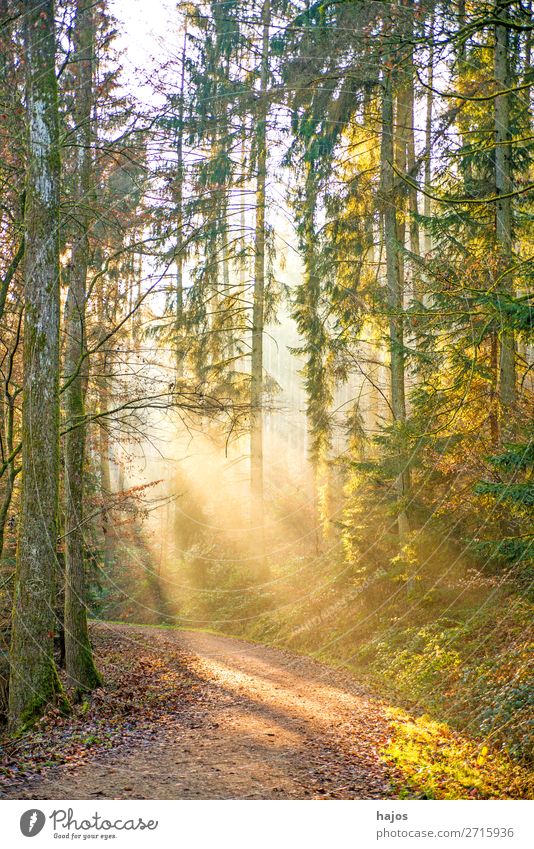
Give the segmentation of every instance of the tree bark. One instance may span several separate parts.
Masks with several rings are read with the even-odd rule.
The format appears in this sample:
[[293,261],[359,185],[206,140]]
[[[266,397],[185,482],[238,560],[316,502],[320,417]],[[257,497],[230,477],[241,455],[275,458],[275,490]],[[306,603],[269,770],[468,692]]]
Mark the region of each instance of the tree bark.
[[76,127],[74,136],[76,148],[75,199],[78,225],[73,239],[71,268],[66,306],[66,331],[65,372],[67,376],[76,373],[65,392],[65,411],[71,429],[65,436],[65,653],[67,675],[70,687],[78,694],[91,690],[99,685],[100,679],[95,667],[87,626],[86,597],[87,593],[85,568],[83,523],[86,431],[85,418],[85,392],[88,376],[85,333],[86,282],[89,258],[88,230],[90,225],[89,207],[92,177],[91,134],[93,42],[93,16],[90,0],[77,0],[74,35],[75,41],[75,105],[74,116]]
[[5,485],[4,494],[0,508],[0,560],[3,553],[5,541],[5,531],[14,490],[16,478],[21,469],[18,462],[14,441],[15,427],[15,403],[21,389],[11,387],[11,381],[16,353],[21,339],[22,315],[21,311],[18,322],[15,339],[8,356],[7,369],[4,385],[4,399],[2,417],[5,445],[5,462],[2,467],[7,475]]
[[[426,153],[424,167],[424,187],[423,212],[426,219],[430,219],[431,213],[431,202],[430,195],[431,191],[432,169],[432,155],[431,151],[433,108],[434,60],[434,47],[433,43],[434,31],[434,14],[432,14],[430,24],[430,35],[429,58],[426,98],[425,135],[425,147]],[[429,255],[432,250],[432,240],[430,231],[428,225],[425,225],[424,236],[424,251],[425,255]]]
[[175,310],[175,355],[176,377],[180,381],[184,375],[184,364],[183,333],[184,329],[183,278],[184,259],[183,252],[184,248],[183,229],[184,224],[183,203],[184,160],[183,153],[185,77],[185,68],[187,37],[187,29],[184,23],[184,31],[181,62],[180,92],[178,114],[178,132],[176,146],[177,161],[176,166],[175,197],[176,207],[176,276],[175,293],[176,297]]
[[16,459],[13,455],[13,437],[14,415],[14,405],[12,397],[6,391],[6,408],[4,426],[7,453],[10,458],[8,463],[7,474],[2,502],[0,506],[0,560],[3,553],[5,538],[5,530],[14,489],[15,482],[18,471],[16,464]]
[[24,44],[26,68],[26,116],[28,128],[28,150],[25,228],[26,251],[24,267],[25,320],[23,354],[24,369],[22,423],[22,489],[12,630],[9,706],[9,726],[12,733],[21,732],[39,717],[50,702],[57,701],[65,708],[68,704],[61,690],[53,655],[55,620],[54,614],[59,473],[59,337],[60,303],[59,248],[59,204],[60,170],[57,84],[55,68],[56,43],[53,0],[45,0],[38,4],[24,0]]
[[[406,140],[406,168],[412,180],[416,180],[415,168],[416,164],[415,137],[415,89],[414,82],[415,76],[413,42],[413,24],[414,0],[407,0],[407,40],[408,54],[406,65],[405,95],[406,105],[406,125],[404,129],[404,133]],[[408,203],[410,215],[410,251],[415,256],[420,256],[420,240],[419,223],[417,219],[418,211],[418,192],[416,187],[411,185],[408,188]],[[412,260],[412,288],[414,298],[419,299],[420,295],[415,280],[417,273],[417,264]]]

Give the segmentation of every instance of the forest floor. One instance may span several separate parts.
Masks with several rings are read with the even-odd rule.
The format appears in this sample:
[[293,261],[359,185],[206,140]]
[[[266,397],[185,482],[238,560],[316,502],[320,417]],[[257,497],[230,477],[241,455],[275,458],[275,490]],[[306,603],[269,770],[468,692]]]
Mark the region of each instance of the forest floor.
[[375,697],[353,677],[314,660],[286,651],[206,632],[181,631],[171,628],[98,622],[91,625],[95,654],[105,684],[65,716],[53,707],[32,731],[15,740],[0,736],[0,798],[31,799],[246,799],[532,798],[533,774],[504,754],[425,716],[414,716]]
[[0,796],[4,798],[61,799],[109,799],[217,799],[394,798],[388,767],[379,753],[391,734],[383,704],[370,696],[352,679],[318,663],[290,653],[206,633],[100,623],[93,627],[98,659],[108,685],[70,717],[46,716],[41,728],[6,749],[0,774]]

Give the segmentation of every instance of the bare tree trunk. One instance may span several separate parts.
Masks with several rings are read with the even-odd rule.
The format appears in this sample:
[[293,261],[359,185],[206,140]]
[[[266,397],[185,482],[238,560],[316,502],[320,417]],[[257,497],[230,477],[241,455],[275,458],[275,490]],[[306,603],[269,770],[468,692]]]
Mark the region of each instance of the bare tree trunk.
[[14,343],[9,353],[4,388],[4,399],[2,421],[5,443],[5,472],[7,476],[3,498],[0,507],[0,560],[2,556],[5,542],[5,531],[16,479],[21,469],[17,464],[17,453],[14,442],[15,408],[16,399],[20,392],[20,388],[12,389],[11,382],[15,356],[20,342],[22,321],[22,312],[19,319]]
[[[512,263],[512,207],[511,203],[512,181],[510,134],[510,94],[504,93],[494,98],[495,139],[495,180],[496,194],[499,198],[496,203],[496,245],[498,257],[499,290],[506,294],[513,294]],[[503,326],[500,339],[499,394],[501,403],[506,407],[513,405],[516,399],[515,343],[513,331]],[[508,54],[509,50],[509,31],[506,25],[499,23],[495,27],[494,73],[498,90],[504,92],[509,86]],[[495,7],[495,17],[501,21],[507,22],[509,3],[505,0],[497,0]]]
[[[394,423],[403,423],[406,419],[404,346],[403,333],[403,300],[402,281],[399,269],[399,246],[397,240],[397,218],[395,202],[393,162],[394,153],[393,110],[393,95],[391,74],[389,70],[385,70],[383,80],[382,125],[382,136],[380,166],[380,186],[383,208],[383,219],[386,260],[387,291],[389,319],[391,402]],[[399,542],[403,543],[409,530],[408,520],[403,503],[408,493],[408,480],[406,471],[400,468],[395,483],[399,504],[398,520]]]
[[[113,535],[111,528],[111,513],[107,508],[112,491],[110,465],[110,442],[108,422],[102,417],[99,424],[98,452],[100,469],[100,492],[102,505],[101,522],[101,527],[103,539],[103,564],[106,569],[112,565],[114,557]],[[110,383],[112,378],[111,373],[110,355],[105,350],[98,354],[98,410],[101,416],[109,409]],[[96,303],[99,332],[102,336],[107,331],[103,299],[103,292],[104,280],[100,279],[97,291]]]
[[15,481],[18,471],[16,464],[16,458],[13,457],[13,436],[14,414],[14,404],[11,397],[6,397],[6,404],[7,408],[5,416],[4,427],[7,453],[9,458],[8,464],[6,482],[2,502],[0,506],[0,560],[3,553],[5,538],[5,532],[7,520],[13,494]]
[[[10,7],[8,0],[0,0],[0,108],[4,121],[3,131],[0,137],[0,158],[8,157],[11,161],[18,160],[19,165],[23,155],[19,139],[24,138],[23,122],[19,116],[20,98],[17,82],[17,49],[13,42],[17,26],[17,16],[13,14],[14,9]],[[19,241],[19,230],[24,212],[24,193],[15,169],[11,174],[15,179],[8,186],[5,182],[2,186],[2,204],[0,208],[0,224],[3,240],[7,237],[5,249],[14,235],[19,246],[13,252],[8,266],[0,279],[0,319],[6,308],[7,297],[11,284],[24,255],[24,240]],[[18,201],[19,197],[22,202],[19,216]],[[14,144],[17,149],[13,152]],[[12,217],[16,210],[16,217]],[[8,259],[5,252],[4,259]]]
[[69,684],[78,694],[94,689],[101,682],[94,663],[87,625],[85,560],[84,553],[84,493],[86,430],[85,419],[85,393],[88,376],[87,371],[85,328],[86,283],[89,258],[88,229],[90,225],[89,207],[92,178],[91,134],[93,35],[93,13],[89,0],[77,0],[74,35],[75,41],[75,93],[76,195],[78,227],[73,240],[70,279],[66,305],[66,331],[65,372],[69,383],[64,396],[68,431],[65,437],[65,648],[66,668]]
[[491,379],[489,389],[489,424],[491,445],[493,450],[496,451],[500,440],[500,421],[497,398],[498,352],[498,340],[497,333],[494,329],[490,335],[490,367]]
[[263,428],[263,349],[266,227],[265,228],[266,197],[267,144],[266,135],[267,109],[266,93],[268,84],[269,58],[270,0],[264,0],[262,10],[262,51],[260,85],[256,134],[257,154],[256,211],[255,236],[254,288],[252,326],[251,379],[251,475],[252,523],[259,550],[259,558],[263,558],[265,551],[264,506]]
[[38,718],[50,702],[57,701],[65,708],[68,704],[62,692],[53,657],[55,622],[54,614],[59,474],[59,325],[60,321],[59,210],[60,167],[57,86],[55,67],[56,42],[53,0],[45,0],[38,4],[24,0],[24,43],[26,67],[26,113],[28,128],[27,193],[25,223],[26,249],[24,275],[25,318],[24,335],[24,386],[22,418],[22,492],[12,629],[9,705],[9,726],[12,733],[21,732]]
[[[14,489],[15,480],[18,470],[13,452],[14,427],[16,390],[12,391],[11,384],[14,356],[20,340],[21,321],[19,321],[14,347],[8,347],[8,372],[4,384],[3,400],[0,404],[0,425],[5,441],[5,451],[2,443],[2,458],[0,473],[0,479],[6,474],[4,493],[0,507],[0,560],[4,547],[6,525]],[[11,21],[8,0],[0,0],[0,108],[4,114],[11,111],[17,91],[14,81],[14,56],[11,40]],[[23,251],[23,243],[12,257],[10,268],[14,270],[5,274],[0,285],[0,319],[4,315],[9,286]],[[6,233],[5,227],[9,203],[4,197],[5,209],[0,211],[0,226],[2,233]],[[11,133],[7,133],[0,146],[0,156],[5,152],[11,141]],[[7,344],[5,338],[2,343]]]
[[[106,569],[112,565],[114,557],[114,550],[110,510],[106,507],[111,495],[110,450],[109,435],[106,424],[102,422],[99,431],[100,485],[102,504],[102,517],[101,524],[103,539],[103,562]],[[99,409],[102,413],[109,408],[108,395],[107,376],[103,376],[103,384],[99,393]]]

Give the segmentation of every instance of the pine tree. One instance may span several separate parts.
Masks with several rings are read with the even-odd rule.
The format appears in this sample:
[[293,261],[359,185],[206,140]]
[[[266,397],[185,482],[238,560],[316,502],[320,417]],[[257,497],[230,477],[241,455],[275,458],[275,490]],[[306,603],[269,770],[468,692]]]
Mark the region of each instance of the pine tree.
[[[392,72],[386,65],[383,74],[382,118],[382,137],[380,171],[383,229],[386,258],[387,300],[389,315],[389,338],[391,407],[394,425],[400,430],[406,422],[405,374],[403,299],[403,284],[400,274],[400,252],[397,216],[395,202],[393,161],[394,163],[394,122],[393,107],[394,101]],[[408,519],[403,501],[407,498],[409,491],[408,471],[404,468],[398,468],[395,484],[399,501],[398,518],[399,539],[402,544],[406,539],[409,529]]]
[[[513,190],[510,137],[510,95],[508,91],[510,86],[509,61],[509,3],[504,0],[496,0],[494,11],[496,21],[495,28],[494,69],[496,86],[499,92],[494,99],[495,141],[495,193],[497,197],[495,209],[495,226],[496,248],[498,259],[497,273],[499,277],[499,289],[507,294],[513,294],[513,285],[511,269],[513,264],[512,247],[513,236],[511,195]],[[515,345],[513,332],[505,324],[501,333],[500,346],[499,390],[501,402],[505,408],[513,405],[516,395]]]
[[250,451],[252,515],[252,525],[258,540],[260,559],[265,555],[264,506],[263,410],[264,380],[263,344],[265,312],[266,240],[266,192],[267,170],[267,94],[269,82],[269,71],[271,0],[263,0],[261,15],[262,40],[261,47],[261,58],[255,138],[256,152],[256,182],[254,254],[254,283],[252,317],[251,350],[251,428]]

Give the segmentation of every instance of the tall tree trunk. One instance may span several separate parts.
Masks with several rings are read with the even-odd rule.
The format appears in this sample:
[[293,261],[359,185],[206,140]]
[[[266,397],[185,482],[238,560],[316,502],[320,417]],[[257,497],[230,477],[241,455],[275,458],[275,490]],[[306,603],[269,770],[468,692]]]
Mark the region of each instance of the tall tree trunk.
[[92,7],[89,0],[77,0],[74,34],[75,44],[75,101],[74,118],[76,125],[74,137],[76,146],[75,200],[77,205],[77,228],[73,240],[69,286],[66,304],[66,323],[65,373],[69,382],[65,395],[65,408],[69,430],[65,437],[65,644],[66,671],[70,687],[78,694],[95,688],[100,682],[95,666],[88,632],[86,602],[87,595],[84,550],[84,493],[86,430],[85,419],[85,392],[88,379],[85,336],[85,317],[86,285],[89,256],[88,231],[90,224],[89,206],[92,179],[91,130],[92,96],[92,70],[94,45]]
[[176,377],[179,381],[184,375],[183,324],[183,277],[184,259],[183,252],[184,248],[183,229],[184,224],[183,203],[184,160],[183,155],[185,76],[185,68],[187,37],[187,29],[185,23],[184,30],[181,63],[180,94],[179,98],[178,129],[176,148],[177,159],[176,166],[175,200],[176,218],[176,278],[175,293],[176,297],[175,310],[175,358]]
[[[4,182],[2,186],[2,204],[0,208],[0,226],[2,234],[4,262],[12,251],[11,259],[0,280],[0,319],[3,315],[6,307],[8,293],[15,274],[24,254],[24,241],[19,241],[19,233],[24,212],[24,194],[14,163],[21,164],[22,152],[19,139],[24,137],[24,127],[19,113],[20,95],[17,83],[17,49],[13,42],[17,25],[15,16],[7,0],[0,0],[0,109],[3,116],[2,132],[0,136],[0,161],[5,158],[9,161],[8,170],[3,172],[3,180],[9,174],[9,185]],[[14,238],[19,247],[8,247]],[[19,197],[22,202],[19,208]]]
[[247,202],[247,185],[246,178],[247,156],[246,142],[247,136],[247,126],[243,117],[243,125],[240,148],[240,165],[241,171],[239,181],[239,236],[237,240],[238,244],[237,275],[238,283],[232,299],[233,306],[232,313],[232,321],[234,329],[230,352],[230,366],[234,371],[241,367],[240,360],[241,349],[238,342],[239,336],[239,330],[243,323],[243,316],[246,310],[246,295],[247,273],[248,266],[246,254],[247,244],[247,229],[246,224]]
[[[532,28],[529,28],[525,35],[525,49],[524,72],[523,76],[524,80],[531,70],[532,56]],[[532,22],[532,0],[528,0],[525,6],[526,12],[526,17],[529,22]],[[529,121],[530,126],[532,123],[532,114],[530,114]]]
[[59,208],[60,168],[57,88],[55,66],[56,41],[53,0],[45,0],[37,4],[31,0],[23,3],[26,88],[26,113],[28,128],[28,151],[25,228],[26,250],[24,269],[25,320],[23,353],[24,375],[22,422],[22,489],[12,630],[9,705],[9,728],[15,734],[32,724],[53,700],[66,707],[67,703],[61,689],[53,656],[55,621],[54,616],[59,475],[59,329],[60,319]]
[[[434,96],[433,90],[434,78],[434,47],[433,43],[434,33],[434,14],[432,14],[430,24],[430,35],[429,58],[426,98],[425,137],[424,189],[423,212],[426,219],[430,219],[431,213],[431,200],[430,196],[431,190],[432,168],[432,143],[433,100]],[[430,230],[426,224],[424,234],[424,251],[425,255],[430,254],[432,247],[432,240]]]
[[[407,172],[407,135],[406,130],[409,112],[408,101],[408,87],[403,73],[402,84],[397,84],[397,94],[394,112],[394,122],[392,132],[393,141],[394,159],[397,170],[403,174]],[[398,278],[398,287],[404,301],[405,283],[405,256],[404,252],[406,247],[406,194],[400,191],[394,193],[392,188],[392,203],[399,214],[395,213],[395,224],[397,248],[396,259]],[[394,103],[396,98],[392,97]]]
[[[404,131],[406,142],[406,167],[412,181],[416,181],[415,122],[415,89],[414,82],[415,76],[413,42],[413,24],[414,0],[407,0],[406,3],[408,11],[406,29],[407,27],[407,44],[408,54],[406,64],[406,78],[405,82],[406,92],[405,98],[406,104],[406,124]],[[410,251],[415,257],[420,257],[420,242],[419,223],[417,219],[418,209],[418,192],[416,186],[408,185],[408,204],[410,215],[409,229],[410,235]],[[416,263],[412,260],[411,264],[412,270],[412,282],[413,296],[418,299],[420,294],[415,282],[418,268]]]
[[497,377],[498,371],[498,340],[497,333],[494,329],[490,334],[490,371],[491,377],[489,389],[489,415],[488,420],[489,424],[490,436],[492,450],[497,451],[500,438],[500,422],[497,399],[498,381]]
[[[219,208],[218,217],[219,221],[218,236],[221,269],[219,289],[221,294],[220,303],[220,314],[217,322],[221,330],[221,348],[222,362],[228,364],[233,355],[233,300],[231,294],[229,252],[230,227],[229,223],[230,201],[232,190],[231,177],[230,173],[225,173],[224,184],[219,188],[217,203]],[[229,60],[227,56],[224,67],[223,95],[219,99],[218,133],[219,139],[218,148],[222,155],[229,161],[231,154],[231,139],[229,127],[228,99],[224,96],[224,92],[230,78],[230,69]]]
[[304,372],[307,397],[306,409],[308,438],[310,447],[309,456],[312,469],[312,492],[313,518],[316,554],[321,550],[323,534],[322,530],[323,520],[321,508],[321,489],[328,488],[328,474],[325,461],[329,443],[328,422],[328,411],[325,401],[326,378],[323,357],[324,341],[319,312],[320,292],[320,281],[317,268],[315,221],[317,200],[316,178],[313,163],[307,161],[306,166],[304,211],[303,215],[302,236],[304,253],[303,310],[299,329],[307,344],[307,356]]
[[[256,135],[257,159],[254,284],[252,328],[251,375],[251,477],[252,523],[258,545],[259,562],[263,559],[265,551],[264,506],[263,426],[263,350],[265,275],[266,217],[266,190],[267,148],[266,129],[268,108],[266,96],[268,84],[269,64],[269,35],[271,11],[270,0],[264,0],[262,10],[262,49]],[[264,562],[260,571],[266,571]]]
[[[101,418],[99,424],[98,452],[100,469],[100,493],[102,506],[101,519],[101,526],[103,542],[103,564],[106,571],[112,565],[114,557],[114,551],[111,510],[107,509],[112,492],[110,462],[110,441],[108,425],[105,418]],[[111,370],[110,353],[103,350],[97,356],[97,365],[98,376],[97,380],[98,392],[98,411],[101,416],[109,409],[110,385],[112,378]],[[96,305],[99,334],[103,336],[107,329],[104,307],[104,281],[102,277],[98,284],[96,295]]]
[[[499,290],[505,294],[513,294],[512,263],[512,204],[510,195],[512,191],[512,177],[510,131],[510,94],[505,92],[509,85],[509,30],[506,24],[509,14],[509,0],[497,0],[495,7],[495,16],[500,22],[495,27],[494,72],[497,89],[504,92],[494,98],[495,142],[495,180],[496,194],[499,198],[496,203],[495,233],[498,259]],[[507,328],[505,316],[500,339],[499,392],[500,401],[506,407],[512,406],[516,399],[515,343],[513,331]]]
[[[389,329],[391,404],[394,424],[401,424],[406,421],[404,348],[403,331],[403,297],[402,284],[399,268],[399,246],[397,240],[397,218],[395,200],[393,161],[394,156],[393,105],[392,79],[390,70],[385,70],[383,78],[382,133],[380,164],[380,188],[383,207],[383,219],[386,260],[387,295],[389,315]],[[409,530],[408,518],[403,503],[408,493],[408,480],[406,471],[400,467],[395,484],[399,502],[398,520],[399,542],[403,543]]]
[[[415,90],[414,81],[415,77],[413,39],[414,34],[413,29],[414,0],[404,0],[407,11],[405,23],[403,27],[407,53],[403,66],[403,77],[402,92],[399,96],[399,131],[402,145],[405,149],[405,162],[401,166],[409,175],[411,182],[406,186],[410,257],[407,263],[410,273],[410,287],[406,285],[407,274],[402,275],[401,286],[411,303],[421,301],[422,291],[420,284],[418,258],[421,254],[420,234],[418,217],[418,191],[416,187],[417,175],[415,140]],[[421,338],[417,330],[417,321],[413,323],[412,340],[418,350],[421,346]],[[419,380],[419,372],[415,362],[410,371],[410,382],[415,385]]]
[[[102,503],[102,513],[101,524],[103,539],[103,562],[106,570],[113,564],[114,554],[113,536],[111,526],[111,512],[107,506],[112,492],[110,466],[110,445],[109,434],[106,423],[101,423],[99,430],[99,444],[98,448],[100,465],[100,487]],[[105,412],[109,407],[108,377],[104,371],[99,392],[99,412]],[[107,368],[107,361],[104,357],[104,367]]]

